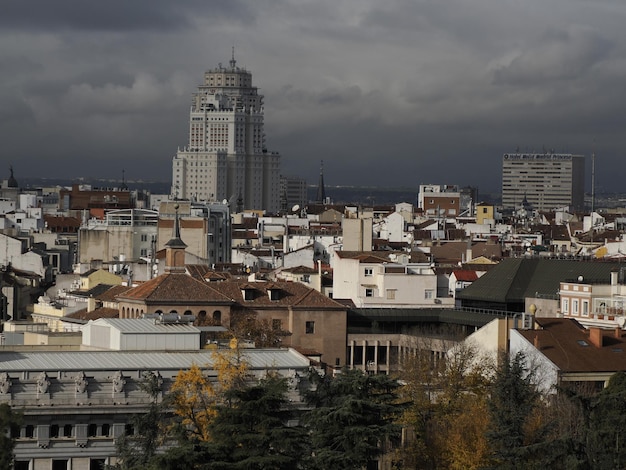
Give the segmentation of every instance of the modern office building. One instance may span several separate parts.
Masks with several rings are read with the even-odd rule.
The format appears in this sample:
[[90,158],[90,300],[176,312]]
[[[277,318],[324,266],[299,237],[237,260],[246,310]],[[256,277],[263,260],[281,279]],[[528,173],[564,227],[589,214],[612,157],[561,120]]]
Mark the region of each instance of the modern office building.
[[509,153],[503,155],[502,176],[502,205],[504,209],[512,209],[519,208],[524,201],[536,210],[551,210],[556,208],[568,206],[571,210],[584,210],[584,185],[585,165],[584,156],[580,155],[549,153]]
[[296,206],[304,208],[308,201],[307,192],[307,183],[305,179],[293,176],[281,176],[280,181],[280,209],[284,212],[291,211]]
[[280,176],[280,154],[267,151],[264,130],[264,108],[263,97],[252,84],[252,74],[245,69],[237,66],[233,55],[228,67],[219,66],[204,73],[204,81],[193,94],[189,122],[189,143],[173,157],[172,194],[173,198],[212,202],[227,200],[234,208],[237,203],[245,209],[265,210],[273,212],[279,210]]

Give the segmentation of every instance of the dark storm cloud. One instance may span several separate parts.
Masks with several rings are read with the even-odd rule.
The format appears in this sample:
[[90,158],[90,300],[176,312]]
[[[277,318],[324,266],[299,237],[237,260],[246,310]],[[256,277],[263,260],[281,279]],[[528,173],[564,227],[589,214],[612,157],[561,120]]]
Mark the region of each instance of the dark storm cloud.
[[610,42],[594,31],[576,27],[572,27],[566,30],[549,30],[523,50],[507,65],[495,71],[494,80],[496,84],[545,86],[555,81],[580,79],[587,74],[592,73],[592,67],[607,56],[612,46]]
[[196,14],[211,14],[218,18],[231,17],[246,18],[246,8],[244,3],[234,0],[186,0],[178,2],[167,0],[133,1],[123,0],[90,1],[78,0],[59,0],[51,1],[44,0],[40,1],[13,1],[3,2],[0,18],[0,28],[35,31],[73,30],[92,31],[135,31],[139,30],[164,31],[190,27]]
[[42,0],[3,2],[0,15],[0,135],[3,142],[1,162],[12,162],[17,172],[72,177],[89,174],[110,177],[144,178],[171,179],[171,157],[187,142],[190,95],[201,82],[203,71],[230,60],[233,45],[238,65],[248,68],[265,99],[265,118],[268,149],[283,154],[283,173],[300,175],[315,184],[323,158],[329,184],[369,184],[415,186],[422,183],[471,184],[494,191],[500,187],[501,155],[518,147],[528,151],[548,149],[598,155],[597,177],[604,187],[618,188],[624,168],[622,130],[626,124],[623,78],[626,73],[626,5],[618,1],[573,2],[569,0],[509,2],[450,0],[258,0],[120,1],[102,2]]

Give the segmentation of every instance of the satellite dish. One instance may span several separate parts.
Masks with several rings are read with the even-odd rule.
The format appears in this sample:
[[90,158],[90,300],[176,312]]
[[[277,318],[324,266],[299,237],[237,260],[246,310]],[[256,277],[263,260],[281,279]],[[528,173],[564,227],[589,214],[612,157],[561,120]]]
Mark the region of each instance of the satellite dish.
[[292,212],[297,212],[300,208],[299,204],[295,204],[292,208]]
[[579,275],[578,278],[578,282],[582,282],[584,279],[582,275]]
[[624,328],[624,327],[626,324],[626,317],[622,316],[620,316],[616,318],[617,322],[620,327],[620,328]]
[[228,201],[227,199],[223,199],[222,204],[226,205],[227,203],[228,205]]

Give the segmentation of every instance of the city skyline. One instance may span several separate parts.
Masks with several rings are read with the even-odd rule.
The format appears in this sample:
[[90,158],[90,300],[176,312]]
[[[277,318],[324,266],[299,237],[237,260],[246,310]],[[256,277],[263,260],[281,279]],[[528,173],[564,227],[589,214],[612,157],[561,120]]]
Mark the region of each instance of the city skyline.
[[626,14],[626,6],[606,0],[589,5],[560,2],[549,6],[533,1],[518,5],[481,2],[446,4],[396,1],[385,4],[349,0],[341,2],[282,2],[226,3],[116,2],[89,5],[78,2],[12,2],[6,5],[0,22],[4,48],[0,48],[0,62],[5,73],[0,83],[0,134],[4,140],[1,177],[7,177],[10,164],[19,176],[100,176],[170,180],[172,156],[188,142],[189,91],[200,85],[199,77],[220,62],[227,65],[234,45],[237,62],[254,74],[255,82],[266,99],[265,122],[268,148],[282,155],[282,174],[302,177],[314,185],[318,178],[320,159],[324,161],[327,185],[342,184],[414,187],[422,183],[446,183],[477,186],[484,191],[500,190],[502,154],[518,151],[571,153],[586,155],[586,189],[591,189],[591,154],[596,153],[596,191],[619,191],[623,160],[621,146],[622,102],[621,79],[626,57],[625,40],[620,21]]

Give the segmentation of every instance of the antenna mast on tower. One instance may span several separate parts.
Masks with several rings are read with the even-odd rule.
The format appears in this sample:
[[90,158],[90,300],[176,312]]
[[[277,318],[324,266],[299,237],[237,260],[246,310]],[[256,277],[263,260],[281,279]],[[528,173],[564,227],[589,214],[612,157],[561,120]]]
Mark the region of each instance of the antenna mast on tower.
[[595,223],[594,221],[595,199],[595,137],[594,139],[594,144],[592,150],[592,174],[591,179],[592,177],[591,198],[591,211],[590,215],[591,219],[591,230],[590,241],[593,242],[594,230]]

